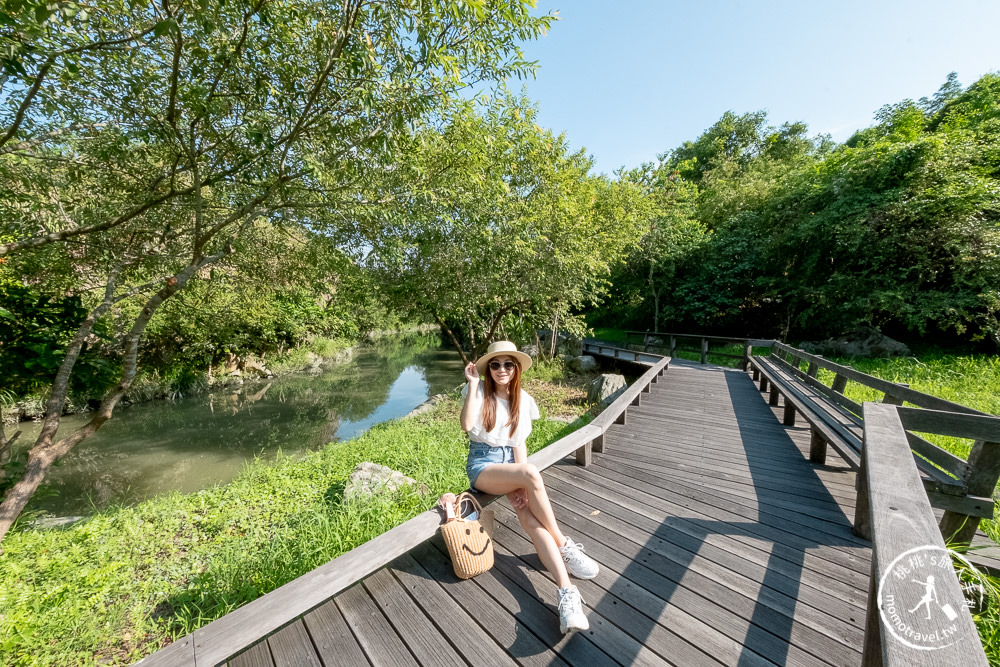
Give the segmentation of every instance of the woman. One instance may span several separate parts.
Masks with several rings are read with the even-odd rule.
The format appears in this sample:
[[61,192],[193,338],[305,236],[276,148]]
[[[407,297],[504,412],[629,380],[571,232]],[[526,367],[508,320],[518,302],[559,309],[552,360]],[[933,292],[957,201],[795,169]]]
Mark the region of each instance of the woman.
[[597,563],[583,553],[582,545],[576,544],[562,533],[555,519],[540,473],[534,465],[527,463],[526,440],[531,431],[531,421],[540,417],[535,400],[521,389],[521,374],[531,366],[531,358],[509,341],[498,341],[489,346],[487,354],[464,368],[468,384],[463,391],[465,399],[461,414],[461,427],[470,435],[470,450],[466,468],[473,490],[495,495],[506,494],[523,528],[530,538],[543,564],[554,577],[559,588],[560,629],[563,633],[589,629],[589,623],[582,609],[582,600],[576,586],[571,584],[569,574],[582,579],[596,578],[599,569]]

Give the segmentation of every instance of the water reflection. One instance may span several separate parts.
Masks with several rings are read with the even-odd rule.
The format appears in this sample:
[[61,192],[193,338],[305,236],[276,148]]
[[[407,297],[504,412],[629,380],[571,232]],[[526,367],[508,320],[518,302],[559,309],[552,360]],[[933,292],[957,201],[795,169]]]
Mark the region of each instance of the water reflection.
[[[135,502],[172,490],[190,492],[232,480],[246,461],[256,456],[272,459],[279,450],[287,455],[299,455],[332,441],[353,438],[377,423],[404,415],[432,395],[453,389],[463,381],[461,362],[455,352],[441,347],[439,336],[413,335],[384,339],[370,347],[360,348],[351,362],[308,374],[296,374],[245,387],[169,401],[157,401],[121,409],[95,436],[78,446],[55,467],[30,507],[58,515],[81,515],[115,502]],[[37,433],[38,427],[27,423],[18,444],[28,446]],[[66,417],[62,428],[68,432],[85,421],[85,417]]]

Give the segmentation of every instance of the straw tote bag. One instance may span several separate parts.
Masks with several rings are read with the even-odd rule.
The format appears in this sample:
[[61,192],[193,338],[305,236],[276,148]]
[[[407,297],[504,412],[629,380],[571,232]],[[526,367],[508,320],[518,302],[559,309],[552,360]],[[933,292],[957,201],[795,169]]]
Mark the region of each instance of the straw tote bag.
[[[493,512],[489,510],[484,511],[474,496],[466,491],[457,497],[450,512],[448,506],[443,504],[447,517],[440,529],[451,559],[455,573],[460,579],[468,579],[487,571],[494,565],[494,555],[492,539],[492,524]],[[464,502],[470,503],[476,514],[476,518],[463,518],[461,509]]]

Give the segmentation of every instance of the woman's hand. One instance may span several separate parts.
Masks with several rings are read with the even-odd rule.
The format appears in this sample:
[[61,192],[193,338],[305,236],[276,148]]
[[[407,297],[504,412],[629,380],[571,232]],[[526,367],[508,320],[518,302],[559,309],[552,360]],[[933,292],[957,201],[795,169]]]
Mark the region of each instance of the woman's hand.
[[465,368],[465,376],[470,385],[474,385],[480,381],[480,377],[479,372],[474,362],[469,362]]
[[526,508],[528,506],[527,491],[523,488],[519,488],[507,494],[507,497],[513,508],[517,510]]

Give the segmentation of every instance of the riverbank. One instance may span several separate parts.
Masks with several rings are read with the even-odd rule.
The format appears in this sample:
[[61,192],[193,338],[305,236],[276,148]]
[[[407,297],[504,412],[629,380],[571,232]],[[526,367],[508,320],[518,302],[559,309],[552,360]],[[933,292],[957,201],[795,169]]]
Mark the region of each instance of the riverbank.
[[[390,336],[412,334],[429,334],[439,329],[437,324],[423,324],[401,329],[373,331],[355,340],[317,336],[301,345],[269,358],[248,354],[233,354],[228,361],[200,369],[181,367],[165,369],[141,369],[131,388],[122,400],[119,408],[155,400],[168,400],[190,395],[236,388],[299,372],[316,372],[325,367],[350,361],[358,345],[378,341]],[[38,421],[44,416],[46,395],[35,393],[0,407],[0,418],[6,426],[13,426],[22,421]],[[94,403],[71,395],[62,414],[67,415],[88,413],[94,407]]]
[[[467,440],[457,424],[461,397],[453,391],[426,413],[377,425],[355,440],[335,443],[299,459],[282,458],[272,464],[253,462],[230,484],[191,494],[169,494],[137,505],[106,510],[70,528],[50,530],[16,529],[5,538],[0,563],[0,653],[12,665],[127,664],[364,542],[432,506],[441,493],[467,488],[464,467]],[[539,375],[526,374],[525,388],[537,398],[543,418],[536,422],[527,446],[534,452],[579,426],[552,417],[584,414],[587,376],[565,376],[538,364]],[[430,493],[422,497],[414,489],[366,502],[344,501],[342,494],[348,475],[362,460],[392,467],[428,486]]]

